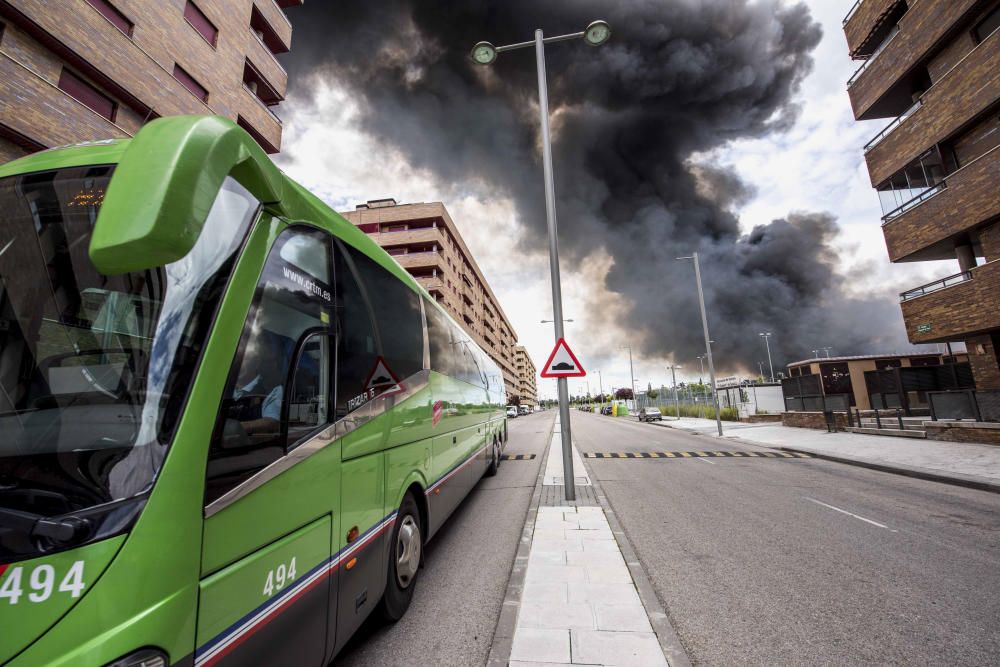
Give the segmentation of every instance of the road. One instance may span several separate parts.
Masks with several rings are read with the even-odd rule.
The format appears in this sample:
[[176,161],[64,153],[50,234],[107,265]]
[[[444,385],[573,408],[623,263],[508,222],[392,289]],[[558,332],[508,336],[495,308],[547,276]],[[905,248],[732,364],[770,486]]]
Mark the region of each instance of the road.
[[534,460],[504,461],[495,477],[483,479],[428,545],[412,602],[407,614],[393,626],[370,618],[335,659],[335,665],[483,665],[487,658],[530,500],[554,417],[554,410],[509,420],[509,436],[505,454],[537,454]]
[[[608,460],[587,458],[695,665],[1000,664],[1000,496],[813,459],[717,458]],[[572,411],[574,438],[581,452],[666,451],[772,451],[630,420]]]

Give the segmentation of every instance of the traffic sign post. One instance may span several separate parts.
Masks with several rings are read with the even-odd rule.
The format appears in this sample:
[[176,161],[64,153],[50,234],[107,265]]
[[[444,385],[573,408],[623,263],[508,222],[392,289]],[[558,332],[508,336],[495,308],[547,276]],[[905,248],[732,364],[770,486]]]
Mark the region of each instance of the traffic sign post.
[[541,378],[556,378],[585,377],[586,373],[582,366],[564,339],[560,337],[552,351],[541,372]]

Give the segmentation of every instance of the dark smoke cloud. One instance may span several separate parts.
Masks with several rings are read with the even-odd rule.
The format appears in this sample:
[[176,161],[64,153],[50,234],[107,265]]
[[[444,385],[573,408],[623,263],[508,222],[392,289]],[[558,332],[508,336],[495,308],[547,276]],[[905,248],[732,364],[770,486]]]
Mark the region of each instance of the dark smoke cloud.
[[[898,331],[898,308],[886,299],[846,297],[835,269],[838,259],[831,245],[838,229],[829,214],[795,213],[741,235],[734,209],[753,197],[753,191],[733,173],[696,159],[733,140],[758,137],[790,128],[798,112],[791,98],[812,66],[810,54],[822,35],[803,3],[789,6],[774,0],[632,0],[627,2],[511,0],[368,0],[364,2],[310,2],[289,12],[294,22],[295,45],[285,62],[299,94],[311,75],[325,76],[351,89],[363,103],[365,130],[400,147],[415,166],[431,169],[446,183],[480,179],[514,201],[530,236],[527,246],[544,248],[545,220],[537,144],[536,77],[531,51],[503,54],[492,68],[476,68],[466,55],[474,42],[484,38],[499,44],[529,40],[537,26],[552,34],[579,30],[595,17],[606,18],[615,32],[610,43],[594,50],[581,43],[554,45],[547,52],[561,246],[567,266],[601,245],[615,261],[605,286],[620,298],[634,300],[622,325],[638,332],[646,352],[690,360],[703,349],[691,265],[673,258],[699,251],[717,353],[723,366],[755,368],[762,355],[757,331],[774,331],[778,362],[807,355],[816,346],[832,344],[843,354],[873,351],[901,341],[878,339],[873,331]],[[775,156],[774,169],[782,169],[780,156]]]

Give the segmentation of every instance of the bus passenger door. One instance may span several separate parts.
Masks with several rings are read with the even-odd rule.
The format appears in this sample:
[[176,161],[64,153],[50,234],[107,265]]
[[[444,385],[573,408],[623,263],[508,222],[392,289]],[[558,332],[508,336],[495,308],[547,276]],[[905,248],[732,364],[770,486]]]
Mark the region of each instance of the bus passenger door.
[[335,339],[329,327],[332,311],[331,269],[325,235],[293,226],[277,237],[262,271],[222,397],[206,465],[205,510],[195,663],[199,665],[240,664],[321,666],[325,664],[331,601],[336,599],[331,546],[340,530],[340,444],[334,436],[330,402]]

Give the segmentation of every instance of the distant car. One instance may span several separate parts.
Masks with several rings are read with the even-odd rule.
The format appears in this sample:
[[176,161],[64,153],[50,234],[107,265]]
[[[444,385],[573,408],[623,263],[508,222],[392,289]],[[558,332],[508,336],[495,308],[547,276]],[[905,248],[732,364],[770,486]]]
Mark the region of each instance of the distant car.
[[529,406],[525,405],[521,405],[518,409],[519,415],[526,415],[530,414],[531,410]]
[[514,406],[508,406],[506,412],[507,417],[516,418],[518,415],[518,409]]
[[643,422],[656,421],[662,421],[662,415],[658,408],[647,407],[641,409],[638,414],[638,419]]
[[607,405],[602,407],[601,412],[602,414],[607,415],[612,415],[613,413],[613,406],[609,405]]

